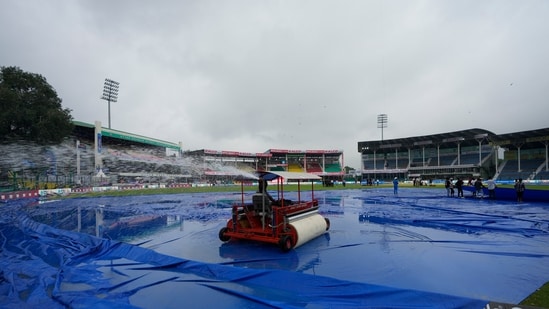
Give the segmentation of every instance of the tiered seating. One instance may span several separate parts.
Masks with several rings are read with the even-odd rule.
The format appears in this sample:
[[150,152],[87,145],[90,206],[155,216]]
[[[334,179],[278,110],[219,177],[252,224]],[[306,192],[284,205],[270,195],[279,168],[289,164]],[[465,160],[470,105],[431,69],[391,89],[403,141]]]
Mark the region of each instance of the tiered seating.
[[398,167],[396,168],[400,169],[404,169],[408,168],[409,162],[408,158],[399,158],[398,161]]
[[[404,169],[408,168],[408,158],[399,158],[398,161],[398,166],[394,158],[390,158],[385,161],[382,161],[380,165],[380,163],[376,163],[382,167],[380,168],[393,169]],[[384,167],[385,163],[387,165]]]
[[389,159],[385,161],[384,162],[384,168],[390,169],[394,169],[396,168],[396,164],[394,160],[395,159]]
[[[467,154],[461,154],[460,159],[460,163],[461,165],[474,164],[479,164],[479,157],[478,153],[469,153]],[[457,161],[454,163],[457,164]]]
[[374,161],[372,160],[364,160],[363,163],[364,169],[369,170],[373,170],[374,168]]
[[[522,172],[523,172],[527,174],[528,175],[522,178],[526,179],[532,176],[545,161],[544,159],[528,159],[526,160],[521,160],[521,167],[520,165]],[[535,175],[534,179],[539,179],[538,177],[539,173]],[[541,177],[545,176],[543,174],[539,176]]]
[[[519,173],[518,168],[518,160],[508,160],[503,169],[498,176],[498,180],[512,180],[520,178],[524,179],[528,179],[539,167],[544,161],[543,159],[529,159],[525,160],[521,160],[520,168],[521,170]],[[539,179],[538,176],[542,178],[545,174],[540,175],[540,173],[537,174],[535,179]]]
[[304,172],[304,171],[301,166],[297,163],[290,163],[288,166],[288,171],[291,172]]
[[325,171],[325,172],[330,173],[334,173],[341,172],[341,168],[339,164],[340,163],[335,163],[331,164],[326,164]]
[[[191,162],[177,157],[172,157],[166,156],[165,152],[160,148],[133,145],[129,147],[124,145],[110,144],[104,148],[103,167],[104,172],[110,175],[121,173],[150,174],[183,175],[190,175],[194,174]],[[217,167],[211,165],[208,171],[217,171]],[[129,182],[134,178],[130,177]]]
[[247,172],[251,172],[255,171],[255,166],[253,164],[249,163],[246,163],[240,162],[236,164],[236,168],[239,170],[245,171]]
[[497,179],[500,180],[513,180],[519,178],[518,173],[518,161],[514,160],[509,160],[504,163],[503,169],[501,170]]
[[545,169],[544,169],[538,173],[535,177],[534,179],[537,180],[549,180],[549,171],[545,171]]
[[546,161],[543,159],[529,159],[525,160],[521,160],[521,170],[525,171],[529,171],[532,173],[536,171],[540,166],[540,165],[544,163]]
[[322,167],[319,163],[315,162],[308,162],[307,165],[307,172],[312,173],[318,173],[322,172]]
[[[440,159],[440,166],[449,166],[456,162],[457,156],[455,155],[446,155],[442,156],[441,154]],[[433,164],[437,164],[438,162],[438,158],[434,158],[432,162],[436,162]]]
[[[383,159],[377,159],[375,163],[375,169],[374,166],[374,160],[372,159],[367,159],[369,160],[364,160],[364,169],[369,170],[379,169],[383,169],[384,162]],[[339,164],[338,165],[339,167]]]
[[[422,167],[423,165],[423,158],[412,158],[412,160],[410,164],[410,167]],[[428,158],[426,158],[425,161],[425,166],[429,165],[428,164]]]

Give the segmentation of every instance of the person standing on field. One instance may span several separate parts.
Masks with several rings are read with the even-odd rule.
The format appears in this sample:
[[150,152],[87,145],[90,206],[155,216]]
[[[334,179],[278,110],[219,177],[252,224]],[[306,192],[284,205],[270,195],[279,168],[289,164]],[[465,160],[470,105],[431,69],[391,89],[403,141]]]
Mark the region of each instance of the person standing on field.
[[489,194],[489,198],[491,199],[495,199],[495,194],[496,184],[492,177],[491,177],[487,180],[486,185],[487,183],[487,187]]
[[523,200],[523,195],[525,190],[525,186],[522,180],[522,178],[519,178],[517,182],[515,184],[515,189],[517,197],[517,201],[520,202],[524,201]]
[[455,185],[457,189],[457,197],[460,198],[460,197],[463,198],[463,186],[464,182],[458,177]]
[[475,189],[476,193],[476,197],[481,198],[483,197],[483,190],[481,190],[485,187],[483,183],[482,184],[482,179],[479,177],[478,177],[474,184]]

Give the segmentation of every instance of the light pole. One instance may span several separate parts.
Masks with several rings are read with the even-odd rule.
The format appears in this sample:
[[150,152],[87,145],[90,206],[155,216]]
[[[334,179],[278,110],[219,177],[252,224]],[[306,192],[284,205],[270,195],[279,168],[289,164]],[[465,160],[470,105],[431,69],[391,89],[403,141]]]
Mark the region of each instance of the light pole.
[[387,127],[388,118],[387,114],[379,114],[377,118],[377,127],[380,128],[381,128],[381,141],[383,141],[383,129]]
[[111,126],[110,102],[117,102],[117,99],[119,84],[120,83],[110,79],[105,79],[103,94],[104,95],[100,98],[107,101],[108,103],[108,127],[110,130]]

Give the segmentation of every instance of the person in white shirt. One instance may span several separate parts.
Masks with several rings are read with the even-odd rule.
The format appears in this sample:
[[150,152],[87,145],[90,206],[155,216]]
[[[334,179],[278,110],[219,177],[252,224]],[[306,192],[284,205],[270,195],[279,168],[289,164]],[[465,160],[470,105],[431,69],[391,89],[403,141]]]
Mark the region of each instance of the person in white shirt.
[[494,180],[491,177],[487,180],[486,185],[487,183],[487,187],[489,194],[489,198],[491,199],[495,199],[495,194],[496,184]]

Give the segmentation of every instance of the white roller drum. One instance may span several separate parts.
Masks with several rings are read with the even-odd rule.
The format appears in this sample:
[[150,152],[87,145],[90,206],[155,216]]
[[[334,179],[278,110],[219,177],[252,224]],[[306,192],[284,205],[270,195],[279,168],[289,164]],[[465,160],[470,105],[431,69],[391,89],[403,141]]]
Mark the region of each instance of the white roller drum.
[[296,232],[297,236],[297,240],[294,248],[299,246],[321,235],[326,232],[327,228],[327,223],[325,219],[319,213],[314,213],[309,215],[297,218],[290,218],[290,224]]

